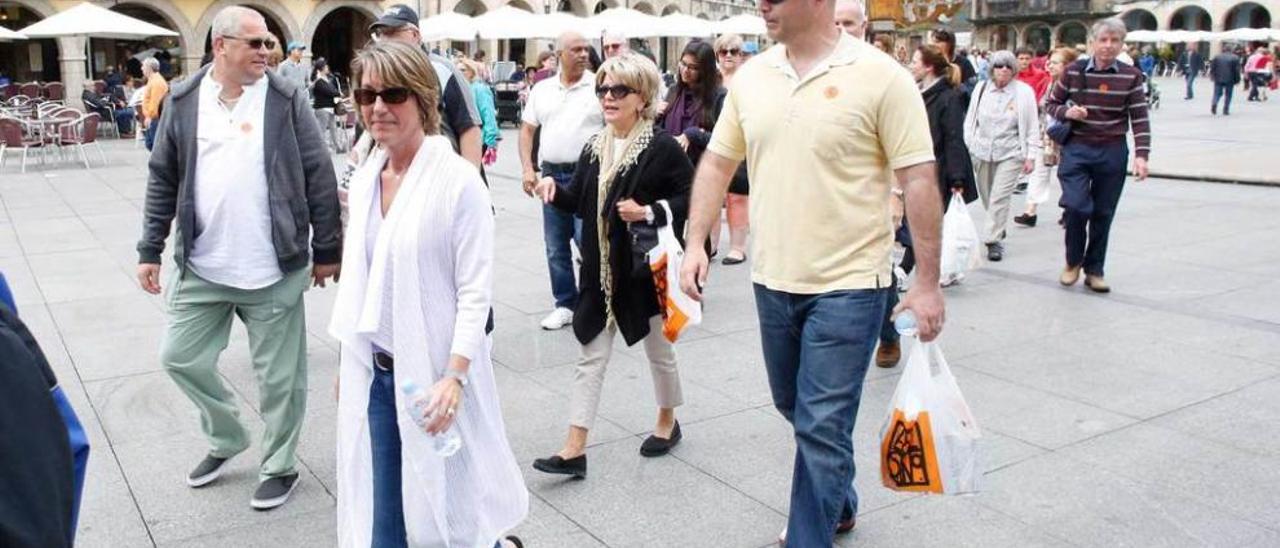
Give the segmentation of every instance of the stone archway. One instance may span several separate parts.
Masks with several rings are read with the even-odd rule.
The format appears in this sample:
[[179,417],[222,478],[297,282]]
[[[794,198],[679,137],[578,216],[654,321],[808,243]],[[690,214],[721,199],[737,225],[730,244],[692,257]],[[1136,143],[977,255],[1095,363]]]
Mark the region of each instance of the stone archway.
[[1159,26],[1158,20],[1152,12],[1144,9],[1134,9],[1124,13],[1121,17],[1125,24],[1128,31],[1143,30],[1156,31]]
[[1242,2],[1231,7],[1222,18],[1222,30],[1226,31],[1241,28],[1270,28],[1272,24],[1272,16],[1267,8],[1255,2]]
[[[301,41],[304,35],[301,28],[289,11],[279,0],[217,0],[208,6],[195,27],[198,44],[191,49],[202,53],[211,49],[210,35],[213,19],[221,9],[237,5],[251,8],[262,14],[267,21],[269,29],[273,27],[273,34],[278,30],[278,37],[284,44],[293,41]],[[310,55],[309,51],[306,56]]]
[[[92,44],[94,52],[103,51],[103,57],[108,66],[116,64],[125,64],[133,67],[129,72],[131,77],[141,78],[141,62],[131,61],[132,55],[155,49],[161,50],[153,54],[161,63],[161,73],[168,79],[188,74],[186,64],[181,61],[191,54],[191,48],[193,32],[186,17],[170,2],[162,2],[154,0],[128,0],[108,7],[112,11],[177,32],[179,36],[175,37],[140,40],[124,40],[94,39]],[[105,71],[107,66],[95,66],[96,71]],[[177,48],[176,56],[171,50]]]
[[1022,33],[1022,44],[1036,52],[1037,56],[1048,52],[1052,49],[1054,36],[1053,32],[1049,25],[1044,23],[1035,23],[1028,26]]
[[1087,44],[1089,36],[1089,32],[1083,23],[1076,21],[1068,21],[1059,25],[1055,33],[1058,46],[1072,47],[1083,44]]
[[369,3],[352,0],[326,0],[316,7],[303,27],[302,40],[308,47],[314,58],[324,57],[333,73],[346,75],[349,71],[350,63],[356,51],[363,47],[371,38],[367,27],[380,16]]
[[[68,81],[67,64],[73,61],[79,64],[81,74],[84,66],[84,45],[81,39],[59,38],[9,42],[0,42],[0,69],[4,69],[13,80],[14,85],[31,81],[63,81],[66,89],[76,89],[83,77],[73,82]],[[0,6],[16,6],[19,10],[18,18],[4,27],[15,31],[59,12],[47,0],[0,0]],[[30,62],[30,44],[41,44],[39,70],[33,70]],[[22,13],[23,9],[30,15]]]
[[1208,11],[1197,5],[1187,5],[1175,11],[1171,16],[1168,28],[1171,30],[1198,30],[1211,31],[1213,28],[1213,21],[1211,16]]
[[597,14],[602,12],[607,9],[619,7],[619,4],[617,0],[599,0],[594,6],[592,12],[593,14]]

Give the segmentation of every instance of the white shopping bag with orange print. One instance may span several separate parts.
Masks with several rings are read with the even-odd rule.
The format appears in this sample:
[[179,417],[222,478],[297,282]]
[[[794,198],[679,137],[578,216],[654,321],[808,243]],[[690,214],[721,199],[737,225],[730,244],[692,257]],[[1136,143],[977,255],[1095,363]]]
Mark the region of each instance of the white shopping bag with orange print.
[[662,207],[665,212],[667,221],[666,225],[658,228],[658,244],[646,254],[653,277],[664,321],[663,335],[673,344],[685,329],[691,326],[700,324],[702,318],[701,305],[683,292],[680,288],[680,272],[684,257],[684,250],[676,236],[673,226],[674,218],[667,201],[661,200],[654,205]]

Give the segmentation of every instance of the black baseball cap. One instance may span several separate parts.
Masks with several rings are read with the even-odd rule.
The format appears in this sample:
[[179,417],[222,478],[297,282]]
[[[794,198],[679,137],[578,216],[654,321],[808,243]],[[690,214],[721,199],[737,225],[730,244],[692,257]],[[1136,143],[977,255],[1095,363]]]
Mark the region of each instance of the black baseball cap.
[[419,25],[419,18],[417,12],[412,8],[404,4],[395,4],[386,9],[378,19],[370,25],[369,30],[375,32],[382,27],[390,27],[395,28],[407,25]]

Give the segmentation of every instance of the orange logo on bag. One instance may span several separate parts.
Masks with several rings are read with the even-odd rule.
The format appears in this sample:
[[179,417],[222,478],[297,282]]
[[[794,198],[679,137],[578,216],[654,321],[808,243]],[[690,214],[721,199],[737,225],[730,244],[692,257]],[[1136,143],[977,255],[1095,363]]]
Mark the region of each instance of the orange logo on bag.
[[893,417],[882,441],[881,454],[881,468],[883,485],[894,490],[920,492],[944,493],[939,471],[928,412],[920,411],[915,421],[907,421],[900,409],[894,409]]
[[668,267],[668,255],[664,253],[659,257],[657,261],[650,264],[660,310],[664,321],[663,334],[668,341],[674,343],[683,329],[689,322],[689,315],[679,308],[673,299],[668,298],[669,287],[666,274]]

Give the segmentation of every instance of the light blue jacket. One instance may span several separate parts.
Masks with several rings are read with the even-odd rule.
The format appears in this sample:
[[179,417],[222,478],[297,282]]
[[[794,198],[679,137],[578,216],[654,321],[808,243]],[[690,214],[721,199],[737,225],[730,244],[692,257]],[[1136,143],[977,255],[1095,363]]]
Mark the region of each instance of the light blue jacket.
[[482,129],[482,143],[489,148],[496,148],[499,133],[494,96],[487,83],[478,79],[470,84],[480,117]]

